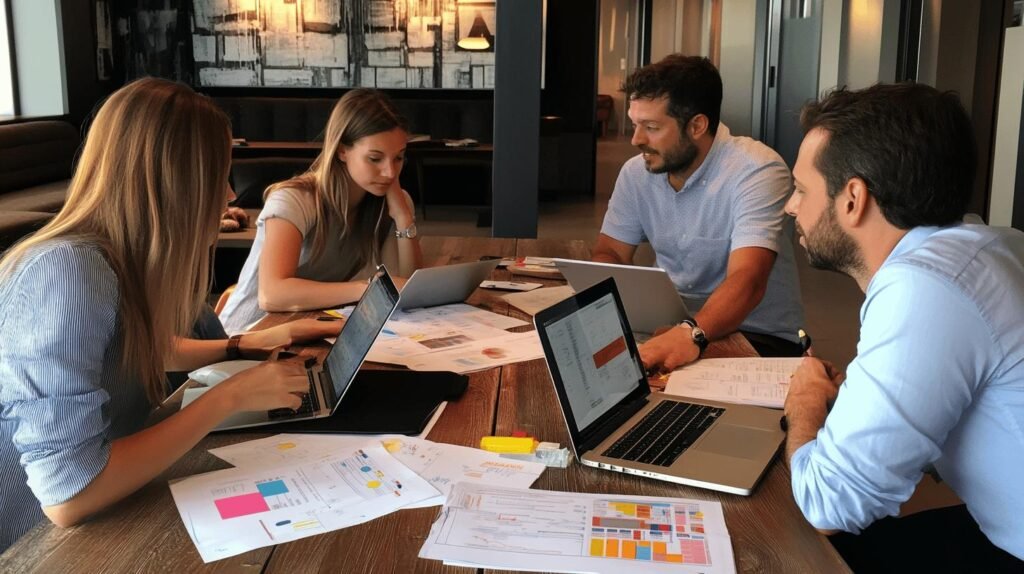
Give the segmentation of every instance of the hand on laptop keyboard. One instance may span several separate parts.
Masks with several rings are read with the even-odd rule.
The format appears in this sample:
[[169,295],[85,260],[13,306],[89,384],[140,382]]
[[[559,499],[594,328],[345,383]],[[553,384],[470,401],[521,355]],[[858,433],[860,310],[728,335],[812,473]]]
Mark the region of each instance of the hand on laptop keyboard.
[[309,379],[305,367],[301,364],[290,362],[265,362],[229,377],[206,394],[215,393],[228,398],[228,403],[233,407],[231,412],[257,412],[280,408],[297,409],[302,405],[301,393],[309,393]]

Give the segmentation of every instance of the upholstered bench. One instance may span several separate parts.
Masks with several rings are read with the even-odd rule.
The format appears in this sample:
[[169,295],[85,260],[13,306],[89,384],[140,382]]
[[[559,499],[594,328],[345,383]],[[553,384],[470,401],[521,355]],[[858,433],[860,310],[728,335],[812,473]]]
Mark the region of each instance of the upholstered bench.
[[23,123],[0,125],[0,250],[42,226],[64,205],[74,158],[80,144],[79,131],[69,123],[61,121],[31,121]]

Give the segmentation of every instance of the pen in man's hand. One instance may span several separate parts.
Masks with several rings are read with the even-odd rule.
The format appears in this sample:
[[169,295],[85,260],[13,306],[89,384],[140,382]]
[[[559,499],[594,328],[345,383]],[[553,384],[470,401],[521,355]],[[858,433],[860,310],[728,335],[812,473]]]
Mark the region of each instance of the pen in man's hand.
[[804,329],[799,329],[798,333],[799,339],[799,343],[803,352],[804,356],[813,356],[811,349],[812,342],[810,337]]

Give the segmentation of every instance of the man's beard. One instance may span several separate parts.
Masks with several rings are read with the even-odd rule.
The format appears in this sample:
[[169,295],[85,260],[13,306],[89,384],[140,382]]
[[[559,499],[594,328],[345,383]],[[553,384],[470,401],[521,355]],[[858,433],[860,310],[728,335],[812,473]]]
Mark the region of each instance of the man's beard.
[[681,144],[669,150],[665,154],[661,154],[654,149],[647,146],[638,146],[640,150],[648,154],[661,155],[663,159],[663,163],[660,167],[654,168],[649,162],[645,162],[645,166],[649,172],[655,174],[684,172],[690,168],[698,155],[698,150],[696,145],[691,141],[687,139]]
[[818,269],[843,273],[855,278],[864,268],[863,259],[853,239],[838,225],[834,203],[829,202],[829,207],[809,233],[805,233],[798,223],[796,226],[798,233],[804,237],[804,242],[810,266]]

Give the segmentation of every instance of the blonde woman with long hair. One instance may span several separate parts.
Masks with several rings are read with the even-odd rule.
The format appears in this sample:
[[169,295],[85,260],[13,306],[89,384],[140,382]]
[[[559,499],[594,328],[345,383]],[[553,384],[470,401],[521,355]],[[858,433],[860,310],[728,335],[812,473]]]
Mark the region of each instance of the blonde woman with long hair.
[[188,407],[148,428],[142,428],[151,407],[166,395],[165,371],[188,370],[224,359],[238,349],[251,356],[264,355],[276,346],[338,334],[338,324],[305,320],[231,340],[184,339],[207,296],[211,247],[217,238],[219,217],[231,194],[227,181],[230,158],[230,128],[226,116],[208,99],[182,85],[158,79],[142,79],[115,92],[98,111],[86,141],[63,209],[39,232],[12,248],[0,261],[0,485],[0,552],[45,516],[61,527],[75,524],[144,486],[189,450],[214,426],[235,412],[298,407],[309,382],[301,365],[281,362],[266,363],[225,380]]
[[326,128],[322,152],[306,173],[269,187],[265,193],[265,204],[258,219],[255,242],[241,273],[239,282],[219,316],[228,333],[239,333],[269,312],[329,308],[358,300],[367,286],[364,280],[381,261],[399,277],[407,277],[422,264],[422,256],[416,232],[413,201],[398,183],[408,140],[407,124],[386,95],[373,89],[357,89],[347,92],[334,107]]

